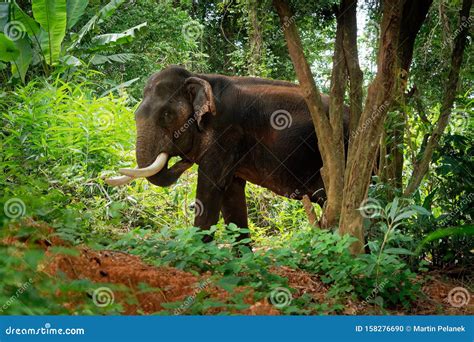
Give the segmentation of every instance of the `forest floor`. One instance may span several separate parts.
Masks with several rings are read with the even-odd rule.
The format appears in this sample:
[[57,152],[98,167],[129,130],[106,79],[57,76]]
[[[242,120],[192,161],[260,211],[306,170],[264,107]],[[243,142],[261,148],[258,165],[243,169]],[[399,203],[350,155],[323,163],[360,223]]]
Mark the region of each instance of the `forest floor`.
[[[164,303],[183,302],[180,308],[174,310],[174,314],[184,314],[197,296],[204,296],[222,303],[230,303],[232,295],[240,292],[243,296],[248,308],[242,309],[237,308],[231,313],[247,315],[280,315],[280,310],[266,300],[255,300],[251,288],[239,286],[234,289],[232,294],[208,281],[212,274],[208,273],[198,275],[171,267],[156,267],[148,264],[137,256],[117,251],[105,250],[94,250],[85,246],[70,247],[65,242],[50,234],[52,229],[45,225],[30,221],[30,225],[42,230],[44,238],[34,242],[45,251],[46,258],[40,269],[51,277],[66,277],[71,280],[87,279],[98,284],[115,284],[121,289],[113,291],[115,303],[121,304],[126,315],[158,313],[165,310]],[[474,315],[474,304],[472,299],[468,305],[461,307],[453,307],[447,300],[449,291],[460,284],[455,280],[446,278],[441,271],[434,271],[423,275],[422,297],[408,310],[402,309],[382,310],[374,305],[347,299],[342,315],[378,315],[382,314],[403,315]],[[301,270],[281,266],[270,271],[288,279],[288,286],[295,290],[292,298],[297,298],[305,294],[310,295],[314,301],[319,303],[332,302],[327,296],[329,288],[317,276]],[[228,312],[228,308],[216,306],[207,310],[205,314],[214,315],[224,311]],[[3,244],[21,244],[25,246],[27,241],[12,238],[2,241]],[[72,309],[79,304],[73,295],[71,301],[63,305]],[[52,247],[65,247],[75,252],[59,253]],[[143,291],[144,287],[152,290]]]

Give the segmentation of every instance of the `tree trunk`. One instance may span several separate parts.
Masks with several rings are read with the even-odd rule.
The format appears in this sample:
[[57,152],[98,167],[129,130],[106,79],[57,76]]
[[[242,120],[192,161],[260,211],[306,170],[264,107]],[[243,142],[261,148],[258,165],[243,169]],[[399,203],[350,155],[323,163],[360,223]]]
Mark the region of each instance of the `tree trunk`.
[[[398,116],[392,117],[391,123],[386,132],[387,140],[382,140],[381,144],[385,146],[386,153],[389,157],[386,161],[385,167],[381,171],[382,181],[389,183],[395,189],[402,189],[402,175],[404,159],[403,148],[405,126],[405,117],[404,113],[405,95],[409,74],[410,66],[412,62],[415,41],[418,33],[425,19],[433,0],[414,0],[405,2],[403,10],[398,48],[398,56],[401,70],[400,73],[400,85],[397,89],[395,96],[396,101],[391,110],[400,112]],[[385,160],[386,155],[382,156]]]
[[357,9],[357,0],[344,0],[342,6],[345,11],[344,16],[344,38],[343,40],[344,56],[346,63],[349,80],[350,120],[350,128],[349,137],[356,133],[355,132],[358,125],[362,110],[363,93],[362,88],[363,78],[363,74],[361,70],[358,57],[357,34],[357,21],[356,17]]
[[308,195],[304,195],[302,199],[302,204],[308,218],[309,223],[313,226],[317,228],[319,228],[317,217],[312,203]]
[[327,192],[328,198],[322,222],[325,223],[325,227],[331,227],[336,225],[339,219],[341,208],[343,191],[345,162],[343,117],[344,113],[344,99],[347,77],[343,43],[344,37],[344,25],[345,21],[344,16],[344,3],[350,1],[344,1],[337,13],[337,26],[331,80],[329,106],[329,122],[332,130],[331,135],[328,140],[321,142],[325,144],[329,143],[328,156],[327,158],[331,163],[327,169],[325,163],[324,165],[326,180],[324,182],[329,184]]
[[248,0],[247,5],[248,9],[249,21],[249,42],[250,46],[249,49],[250,51],[248,71],[249,75],[256,76],[260,76],[260,69],[262,61],[263,45],[263,38],[262,29],[260,24],[258,20],[258,1],[254,0]]
[[[313,121],[318,139],[318,147],[322,157],[324,167],[321,171],[327,196],[327,200],[321,222],[322,227],[330,227],[336,225],[338,221],[341,207],[343,188],[344,162],[343,117],[343,103],[345,84],[345,64],[343,48],[344,31],[343,26],[343,15],[338,16],[338,21],[331,85],[331,95],[329,117],[325,112],[322,104],[320,92],[314,81],[310,68],[304,55],[302,44],[293,18],[293,14],[285,0],[274,0],[274,5],[280,18],[291,59]],[[339,13],[344,13],[343,7]]]
[[430,162],[432,158],[434,150],[438,147],[440,139],[445,129],[448,124],[454,103],[459,80],[459,74],[462,62],[467,39],[467,35],[469,27],[469,21],[470,10],[472,6],[472,0],[463,0],[462,8],[460,11],[460,31],[455,38],[454,47],[451,59],[451,65],[449,73],[445,92],[440,112],[440,116],[435,128],[428,141],[424,150],[420,150],[420,154],[417,159],[413,167],[413,172],[404,194],[409,195],[413,193],[419,186],[423,178],[428,171]]
[[364,109],[361,116],[355,137],[350,141],[345,176],[344,193],[339,230],[340,234],[348,234],[355,237],[357,241],[351,245],[350,250],[354,254],[363,252],[364,240],[364,233],[362,225],[362,217],[357,209],[359,208],[366,197],[376,156],[378,145],[383,128],[383,123],[394,96],[400,69],[398,63],[397,53],[404,0],[393,0],[384,4],[381,27],[381,33],[377,64],[377,74],[369,87]]

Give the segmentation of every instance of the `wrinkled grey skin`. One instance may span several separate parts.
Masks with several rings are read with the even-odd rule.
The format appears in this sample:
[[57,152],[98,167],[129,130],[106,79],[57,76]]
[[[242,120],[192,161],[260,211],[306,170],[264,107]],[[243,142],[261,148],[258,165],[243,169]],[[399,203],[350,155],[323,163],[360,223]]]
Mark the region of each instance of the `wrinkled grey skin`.
[[[176,69],[170,68],[152,76],[144,90],[144,97],[135,114],[137,133],[136,154],[138,167],[145,167],[151,164],[160,152],[166,152],[171,156],[179,156],[183,159],[170,168],[167,167],[157,174],[147,178],[152,183],[159,186],[168,186],[176,182],[183,172],[193,165],[188,155],[192,149],[193,136],[196,129],[195,125],[185,123],[193,116],[193,108],[190,102],[189,90],[183,86],[185,80],[191,76],[189,72],[176,73]],[[188,131],[182,134],[179,130],[186,125]],[[175,138],[178,133],[179,137]]]

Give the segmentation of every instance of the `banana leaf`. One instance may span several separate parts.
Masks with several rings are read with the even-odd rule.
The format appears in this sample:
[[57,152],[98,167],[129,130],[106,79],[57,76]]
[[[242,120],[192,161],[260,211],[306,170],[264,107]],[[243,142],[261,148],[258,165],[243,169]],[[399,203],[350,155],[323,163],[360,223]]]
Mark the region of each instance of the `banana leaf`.
[[435,240],[438,240],[447,237],[452,236],[463,235],[474,236],[474,225],[465,225],[463,226],[456,226],[447,228],[439,229],[431,233],[424,238],[417,247],[414,253],[415,255],[419,255],[425,247],[426,245]]

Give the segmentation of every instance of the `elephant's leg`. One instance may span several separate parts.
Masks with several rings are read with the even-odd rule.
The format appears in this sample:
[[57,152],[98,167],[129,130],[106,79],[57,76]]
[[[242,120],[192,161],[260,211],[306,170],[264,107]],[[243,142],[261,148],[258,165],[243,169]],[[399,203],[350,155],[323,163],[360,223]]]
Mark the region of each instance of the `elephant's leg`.
[[[210,167],[208,168],[200,166],[198,170],[198,178],[196,196],[194,225],[202,229],[206,230],[217,223],[219,218],[219,214],[223,203],[224,194],[232,182],[233,174],[225,174],[223,170],[217,167]],[[213,236],[208,235],[203,238],[203,242],[209,242],[213,240]]]
[[[246,201],[245,194],[245,187],[246,181],[240,178],[234,177],[231,184],[226,191],[224,195],[221,211],[222,211],[223,217],[226,224],[233,223],[240,228],[248,228],[247,211]],[[250,237],[250,233],[242,233],[238,238],[239,241]]]

